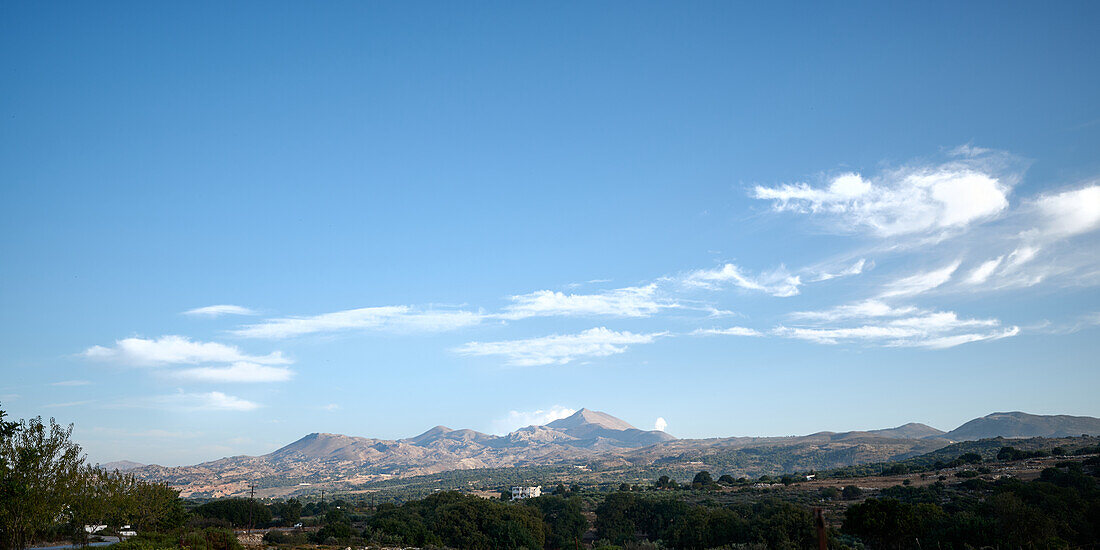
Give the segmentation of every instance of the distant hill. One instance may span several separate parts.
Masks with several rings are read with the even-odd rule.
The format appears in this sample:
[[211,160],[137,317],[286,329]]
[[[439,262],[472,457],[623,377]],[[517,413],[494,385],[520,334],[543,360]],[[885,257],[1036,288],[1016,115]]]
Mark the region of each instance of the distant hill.
[[248,479],[267,479],[262,484],[289,486],[334,479],[361,483],[382,479],[430,474],[454,470],[508,467],[535,464],[552,464],[575,461],[583,462],[605,454],[613,454],[677,439],[662,431],[644,431],[606,413],[582,408],[569,417],[538,426],[529,426],[502,436],[491,435],[467,429],[456,430],[439,425],[411,438],[389,440],[324,433],[312,433],[267,455],[229,457],[192,466],[170,468],[155,466],[138,467],[134,472],[149,479],[167,481],[181,488],[184,495],[222,496],[241,492]]
[[117,470],[120,471],[125,471],[137,468],[143,467],[146,465],[141,463],[126,460],[116,461],[97,465],[104,470],[111,471]]
[[909,439],[938,438],[944,437],[946,432],[924,424],[918,423],[910,423],[894,428],[874,430],[869,430],[868,433],[882,437],[887,437]]
[[956,441],[965,441],[999,437],[1011,438],[1044,437],[1050,438],[1089,435],[1100,435],[1100,418],[1063,415],[1036,415],[1020,412],[999,412],[972,420],[945,434],[944,437]]
[[181,489],[182,496],[219,497],[244,493],[251,482],[264,489],[279,488],[277,494],[314,491],[320,483],[332,488],[350,488],[387,480],[463,470],[502,469],[521,467],[595,468],[600,471],[622,468],[675,472],[705,467],[742,474],[786,472],[903,460],[942,449],[955,442],[991,438],[1058,437],[1100,434],[1100,418],[1032,415],[1024,413],[996,413],[966,423],[948,433],[920,423],[867,431],[821,432],[804,436],[679,439],[662,431],[643,431],[605,412],[582,409],[570,416],[544,425],[528,426],[501,436],[439,425],[410,438],[389,440],[321,433],[312,433],[267,455],[229,457],[196,465],[172,468],[121,463],[141,478],[167,482]]

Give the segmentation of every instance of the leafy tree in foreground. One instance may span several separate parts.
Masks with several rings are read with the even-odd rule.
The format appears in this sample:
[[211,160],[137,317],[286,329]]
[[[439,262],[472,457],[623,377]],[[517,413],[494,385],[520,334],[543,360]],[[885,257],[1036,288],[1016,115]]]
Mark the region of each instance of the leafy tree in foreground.
[[38,417],[21,422],[11,435],[0,439],[0,546],[7,548],[24,548],[66,511],[68,500],[78,482],[83,460],[80,447],[70,440],[72,426],[62,427],[51,418],[48,426]]

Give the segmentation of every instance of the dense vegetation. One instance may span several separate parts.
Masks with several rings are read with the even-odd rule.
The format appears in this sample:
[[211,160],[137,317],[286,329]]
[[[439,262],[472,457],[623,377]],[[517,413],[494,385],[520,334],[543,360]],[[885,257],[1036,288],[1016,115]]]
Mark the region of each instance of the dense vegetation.
[[1029,483],[1007,478],[991,482],[972,479],[951,487],[942,483],[920,488],[899,486],[884,490],[879,496],[851,506],[847,511],[842,531],[859,538],[876,549],[1000,547],[1005,548],[1055,548],[1094,545],[1100,540],[1100,492],[1096,477],[1097,460],[1093,458],[1084,466],[1079,462],[1065,462],[1061,467],[1045,469],[1038,480]]
[[772,549],[801,548],[812,546],[816,540],[814,523],[809,509],[792,503],[769,499],[759,501],[755,504],[729,507],[688,504],[671,496],[651,497],[629,492],[617,492],[609,495],[596,509],[597,519],[595,526],[599,537],[617,545],[638,542],[639,534],[651,541],[657,541],[674,548],[713,548],[731,544],[748,543],[761,543]]

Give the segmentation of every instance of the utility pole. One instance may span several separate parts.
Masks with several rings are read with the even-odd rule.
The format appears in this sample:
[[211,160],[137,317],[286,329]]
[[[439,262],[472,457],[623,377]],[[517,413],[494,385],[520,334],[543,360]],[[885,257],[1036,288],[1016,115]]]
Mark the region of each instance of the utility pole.
[[250,534],[253,527],[253,509],[255,505],[254,498],[254,484],[250,486],[249,512],[249,523],[248,534]]

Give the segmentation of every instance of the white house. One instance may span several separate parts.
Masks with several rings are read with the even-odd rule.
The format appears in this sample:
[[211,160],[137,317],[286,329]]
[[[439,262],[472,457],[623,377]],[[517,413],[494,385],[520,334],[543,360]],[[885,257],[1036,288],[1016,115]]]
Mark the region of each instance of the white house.
[[541,486],[529,487],[521,487],[517,486],[511,488],[512,496],[512,500],[516,500],[530,498],[535,498],[541,496]]

